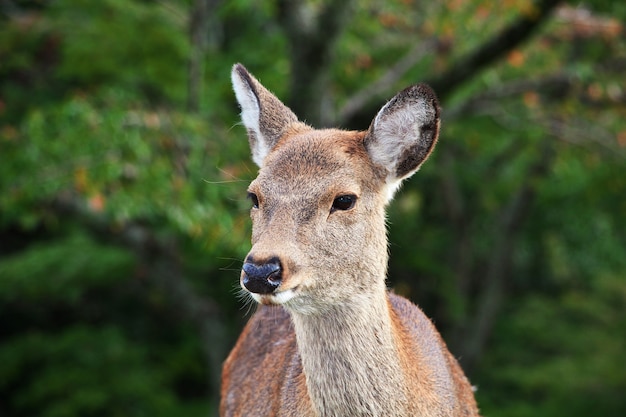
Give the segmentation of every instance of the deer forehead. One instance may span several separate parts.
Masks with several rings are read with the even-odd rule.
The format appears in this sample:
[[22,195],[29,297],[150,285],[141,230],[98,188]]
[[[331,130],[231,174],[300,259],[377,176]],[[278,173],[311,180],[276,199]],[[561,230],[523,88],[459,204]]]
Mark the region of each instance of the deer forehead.
[[279,198],[291,195],[309,196],[311,198],[319,198],[323,196],[350,192],[359,194],[363,189],[375,189],[380,187],[384,180],[383,174],[377,170],[370,161],[363,143],[363,133],[334,130],[316,130],[282,138],[275,148],[267,157],[257,179],[251,184],[251,189]]

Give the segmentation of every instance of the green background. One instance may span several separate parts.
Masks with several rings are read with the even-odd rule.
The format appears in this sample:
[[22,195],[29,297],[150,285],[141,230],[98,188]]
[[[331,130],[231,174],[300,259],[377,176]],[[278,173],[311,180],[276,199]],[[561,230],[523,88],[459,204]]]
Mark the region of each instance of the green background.
[[366,129],[378,108],[399,90],[412,83],[428,81],[441,96],[443,121],[440,142],[430,161],[401,190],[389,208],[390,287],[418,303],[433,320],[472,381],[485,416],[626,416],[626,83],[626,6],[619,2],[593,0],[585,3],[517,0],[420,2],[409,0],[330,1],[112,0],[0,1],[0,416],[204,416],[216,414],[221,364],[253,309],[238,291],[238,272],[249,245],[250,226],[245,188],[256,173],[229,80],[231,65],[241,62],[311,125]]

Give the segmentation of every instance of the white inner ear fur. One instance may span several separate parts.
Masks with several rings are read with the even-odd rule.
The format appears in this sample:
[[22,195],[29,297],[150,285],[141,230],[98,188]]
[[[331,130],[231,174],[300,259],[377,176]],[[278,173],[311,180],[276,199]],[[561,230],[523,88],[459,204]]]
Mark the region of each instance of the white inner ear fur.
[[252,142],[253,148],[251,149],[253,161],[260,167],[269,151],[266,140],[262,136],[260,128],[260,108],[257,96],[246,81],[242,79],[236,71],[233,71],[231,77],[234,91],[238,102],[241,108],[241,119],[247,130],[255,135],[256,139]]

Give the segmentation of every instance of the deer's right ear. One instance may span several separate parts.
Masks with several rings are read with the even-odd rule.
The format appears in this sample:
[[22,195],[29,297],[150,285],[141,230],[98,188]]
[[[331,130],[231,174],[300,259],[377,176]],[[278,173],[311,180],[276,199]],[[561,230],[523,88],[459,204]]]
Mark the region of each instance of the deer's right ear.
[[247,130],[253,161],[261,168],[266,156],[276,144],[288,126],[299,121],[294,113],[269,91],[240,64],[235,64],[232,70],[231,77],[234,91],[242,111],[241,115],[242,121]]

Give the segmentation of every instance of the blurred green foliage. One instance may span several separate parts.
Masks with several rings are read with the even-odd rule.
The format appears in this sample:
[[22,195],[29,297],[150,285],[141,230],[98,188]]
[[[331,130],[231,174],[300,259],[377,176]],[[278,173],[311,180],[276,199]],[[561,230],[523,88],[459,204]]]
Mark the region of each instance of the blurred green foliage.
[[[215,414],[221,362],[241,329],[249,307],[238,299],[237,276],[250,239],[245,186],[256,175],[229,82],[230,65],[240,60],[280,97],[289,97],[294,40],[281,17],[281,2],[228,1],[205,2],[202,43],[189,34],[201,0],[134,1],[0,1],[0,416],[195,416]],[[390,207],[390,287],[416,301],[432,317],[478,389],[477,398],[485,416],[626,415],[626,371],[620,362],[626,347],[626,175],[625,7],[614,2],[594,0],[585,6],[564,3],[527,43],[511,46],[509,52],[459,86],[443,101],[443,135],[433,159],[404,187]],[[379,106],[397,90],[416,81],[436,79],[519,17],[536,15],[538,6],[526,0],[420,2],[367,0],[354,5],[331,46],[331,63],[320,69],[325,87],[316,113],[299,115],[306,121],[344,125],[349,121],[348,103],[358,112],[373,103]],[[313,17],[331,3],[323,0],[293,2]],[[201,56],[202,84],[193,85],[189,74],[193,56]],[[193,93],[201,99],[197,111],[186,104]]]

